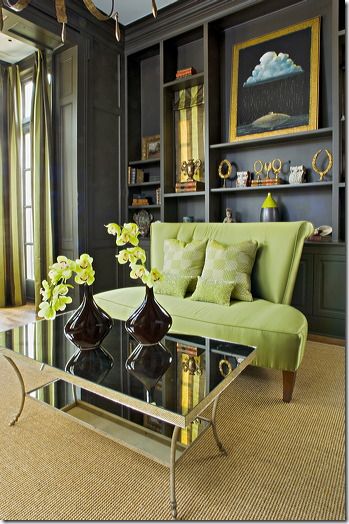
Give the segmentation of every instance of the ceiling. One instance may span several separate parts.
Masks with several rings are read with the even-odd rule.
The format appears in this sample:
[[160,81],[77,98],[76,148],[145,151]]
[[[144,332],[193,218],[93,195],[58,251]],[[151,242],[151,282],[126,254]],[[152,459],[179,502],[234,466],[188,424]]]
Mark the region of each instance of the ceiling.
[[0,60],[7,63],[13,64],[18,62],[35,52],[35,48],[21,41],[15,39],[5,34],[0,32]]
[[[22,40],[28,40],[26,33],[21,26],[22,22],[21,18],[9,11],[4,17],[5,26],[3,34],[0,31],[0,61],[13,64],[18,62],[35,52],[35,47],[30,45]],[[151,0],[114,0],[119,14],[119,20],[121,24],[126,25],[151,14],[151,10],[152,4]],[[109,14],[112,6],[112,0],[94,0],[95,5],[103,11]],[[156,0],[158,10],[176,2],[178,0]],[[15,34],[20,36],[21,39],[14,38],[11,33],[13,29]],[[41,41],[43,35],[36,35],[36,40]],[[58,45],[46,46],[54,48]],[[59,41],[59,35],[57,37]]]
[[[150,14],[152,5],[151,0],[115,0],[116,8],[119,15],[120,24],[127,25]],[[103,11],[109,14],[112,6],[112,0],[94,0],[95,5]],[[158,10],[177,1],[175,0],[156,0]]]

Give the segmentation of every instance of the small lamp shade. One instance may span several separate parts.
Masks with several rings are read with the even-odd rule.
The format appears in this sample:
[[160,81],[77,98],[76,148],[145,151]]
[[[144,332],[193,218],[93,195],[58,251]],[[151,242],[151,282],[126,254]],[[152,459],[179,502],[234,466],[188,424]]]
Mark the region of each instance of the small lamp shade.
[[260,221],[263,222],[274,222],[279,221],[279,212],[277,204],[270,193],[268,193],[268,194],[262,205],[260,216]]

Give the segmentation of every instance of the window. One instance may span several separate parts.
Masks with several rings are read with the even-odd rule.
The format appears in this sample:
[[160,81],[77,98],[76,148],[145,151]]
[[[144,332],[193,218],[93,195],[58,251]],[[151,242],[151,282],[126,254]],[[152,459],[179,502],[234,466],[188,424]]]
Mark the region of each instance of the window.
[[22,160],[23,186],[23,209],[24,231],[25,274],[26,280],[34,281],[34,246],[33,217],[32,194],[32,172],[31,149],[30,123],[33,88],[33,82],[30,74],[22,77],[22,111],[23,133],[23,155]]

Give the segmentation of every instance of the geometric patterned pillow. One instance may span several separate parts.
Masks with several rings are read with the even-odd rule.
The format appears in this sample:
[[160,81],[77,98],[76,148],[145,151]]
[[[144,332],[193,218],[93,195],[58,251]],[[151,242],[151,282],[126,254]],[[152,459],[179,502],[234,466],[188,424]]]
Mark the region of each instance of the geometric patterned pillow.
[[253,299],[251,292],[251,278],[250,278],[254,263],[258,244],[256,241],[245,241],[234,245],[226,246],[214,240],[209,240],[206,250],[206,257],[204,267],[201,275],[203,279],[234,282],[234,285],[231,296],[234,299],[244,301],[252,301]]
[[195,289],[197,277],[201,274],[205,259],[206,241],[193,241],[187,244],[181,240],[173,239],[166,239],[164,242],[164,263],[162,271],[164,275],[171,274],[193,277],[188,287],[188,291],[192,291]]

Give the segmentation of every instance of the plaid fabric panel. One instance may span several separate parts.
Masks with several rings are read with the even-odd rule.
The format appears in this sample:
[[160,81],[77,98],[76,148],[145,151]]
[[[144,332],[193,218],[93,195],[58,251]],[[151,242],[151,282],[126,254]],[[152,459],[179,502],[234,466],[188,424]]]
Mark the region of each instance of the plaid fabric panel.
[[254,241],[247,241],[230,246],[225,246],[211,239],[207,244],[205,264],[202,273],[202,278],[209,280],[215,280],[229,282],[234,282],[234,287],[232,293],[232,298],[237,300],[248,301],[254,300],[251,293],[251,281],[250,277],[254,262],[258,243]]

